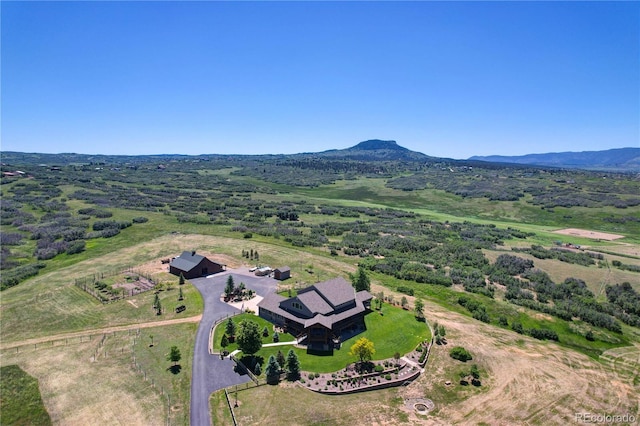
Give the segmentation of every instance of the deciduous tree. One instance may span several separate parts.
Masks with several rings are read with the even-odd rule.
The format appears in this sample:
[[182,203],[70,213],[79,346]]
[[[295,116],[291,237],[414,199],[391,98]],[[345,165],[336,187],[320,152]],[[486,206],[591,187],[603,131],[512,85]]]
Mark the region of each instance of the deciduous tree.
[[248,320],[242,320],[238,327],[238,332],[236,339],[239,349],[246,355],[253,355],[261,349],[262,345],[262,341],[259,326],[256,322]]
[[370,361],[375,353],[374,345],[372,341],[364,337],[358,339],[354,345],[352,345],[350,350],[349,355],[356,356],[359,358],[360,363]]
[[415,302],[415,309],[414,307],[416,318],[421,319],[425,318],[424,317],[424,304],[422,300],[418,298]]

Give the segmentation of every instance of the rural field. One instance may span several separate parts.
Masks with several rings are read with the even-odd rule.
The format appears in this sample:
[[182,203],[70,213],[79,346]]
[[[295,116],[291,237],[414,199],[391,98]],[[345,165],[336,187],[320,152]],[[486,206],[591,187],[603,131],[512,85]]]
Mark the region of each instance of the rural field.
[[[161,169],[156,158],[128,169],[113,159],[119,170],[84,166],[81,157],[61,166],[60,174],[43,173],[37,159],[18,164],[33,175],[29,178],[2,178],[3,287],[0,296],[0,367],[17,366],[39,384],[40,403],[55,425],[109,424],[190,424],[192,366],[197,327],[205,312],[205,301],[194,284],[169,273],[167,261],[185,251],[195,251],[231,270],[261,265],[290,267],[292,276],[277,287],[281,293],[340,276],[348,280],[361,267],[371,281],[371,293],[384,301],[383,312],[402,312],[410,317],[419,298],[428,324],[446,330],[446,342],[434,344],[424,374],[407,386],[341,396],[319,395],[294,382],[228,389],[230,399],[239,399],[233,413],[239,424],[349,425],[354,424],[572,424],[577,413],[640,416],[640,224],[640,209],[632,198],[638,181],[619,175],[612,176],[611,187],[617,191],[604,198],[600,181],[585,172],[570,176],[582,184],[589,203],[572,206],[560,171],[551,176],[536,170],[474,170],[474,175],[433,166],[386,163],[384,170],[365,161],[361,174],[334,172],[346,164],[327,159],[325,175],[297,160],[277,165],[252,159],[248,164],[215,158],[194,162],[176,159]],[[380,350],[378,356],[385,359],[420,342],[422,330],[373,322],[366,334]],[[356,360],[344,352],[331,363],[301,355],[302,371],[329,372]],[[214,424],[229,424],[231,414],[224,392],[211,395],[211,416]],[[450,350],[460,345],[473,356],[466,364],[451,357]],[[517,177],[520,193],[513,195],[506,178],[495,179],[496,173]],[[479,385],[461,383],[473,364],[479,373]],[[488,181],[493,185],[506,201],[486,196]],[[170,362],[167,357],[174,345],[181,353],[180,361]],[[427,401],[431,410],[418,412],[413,405]],[[455,180],[466,192],[461,193],[444,179]],[[541,194],[541,184],[551,189]]]

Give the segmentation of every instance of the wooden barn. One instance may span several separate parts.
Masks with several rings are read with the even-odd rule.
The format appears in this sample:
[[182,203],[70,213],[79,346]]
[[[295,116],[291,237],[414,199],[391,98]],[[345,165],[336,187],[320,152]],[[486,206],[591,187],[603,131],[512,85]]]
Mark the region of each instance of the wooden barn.
[[274,278],[278,280],[285,280],[290,278],[290,268],[287,266],[283,266],[285,267],[281,267],[274,270]]
[[169,272],[180,277],[181,273],[186,279],[190,279],[208,275],[224,271],[227,266],[210,260],[204,256],[198,254],[194,251],[184,251],[181,255],[171,260],[169,267]]

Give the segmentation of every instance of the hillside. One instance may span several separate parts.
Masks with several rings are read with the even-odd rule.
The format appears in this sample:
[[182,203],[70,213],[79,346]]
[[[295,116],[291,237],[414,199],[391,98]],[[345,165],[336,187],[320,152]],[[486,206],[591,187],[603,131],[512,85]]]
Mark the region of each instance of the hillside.
[[536,154],[531,154],[520,156],[502,156],[498,155],[486,156],[473,156],[468,160],[498,163],[506,163],[528,165],[546,166],[568,168],[592,170],[625,171],[631,172],[640,171],[640,148],[622,148],[600,151],[568,152]]
[[397,144],[397,142],[392,140],[382,140],[374,139],[361,142],[356,145],[349,148],[340,150],[336,149],[316,153],[315,156],[319,157],[338,158],[361,161],[376,161],[380,160],[409,161],[422,161],[434,158],[422,153],[410,150]]

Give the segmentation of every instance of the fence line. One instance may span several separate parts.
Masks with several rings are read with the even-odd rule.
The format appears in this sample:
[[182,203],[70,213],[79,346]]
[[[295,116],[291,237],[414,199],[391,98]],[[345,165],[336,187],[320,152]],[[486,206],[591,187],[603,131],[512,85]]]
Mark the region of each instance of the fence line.
[[107,333],[106,332],[69,337],[63,337],[56,339],[49,340],[39,343],[26,343],[16,346],[12,346],[4,348],[0,348],[1,351],[7,352],[9,351],[19,353],[29,348],[33,348],[33,350],[43,349],[62,346],[67,346],[71,344],[80,344],[94,341],[96,336],[99,336],[102,340],[99,344],[104,344],[105,336],[115,336],[119,333],[126,333],[127,335],[131,335],[132,329],[116,331]]
[[[74,285],[78,288],[86,292],[104,304],[132,297],[150,290],[154,288],[157,283],[156,278],[152,275],[133,268],[130,266],[123,269],[113,269],[103,272],[94,273],[74,280]],[[112,289],[108,291],[109,295],[102,294],[102,290],[97,289],[95,285],[102,279],[126,273],[135,274],[148,280],[153,286],[149,288],[137,289],[132,289],[128,291],[124,288],[120,289]]]
[[244,312],[240,311],[242,312],[234,312],[233,314],[229,314],[225,315],[226,316],[215,321],[214,322],[210,330],[209,337],[209,341],[208,348],[210,356],[215,354],[214,350],[213,352],[214,343],[213,338],[215,329],[219,324],[235,316],[242,314]]
[[[137,362],[135,352],[135,348],[138,340],[141,334],[140,329],[136,329],[136,333],[133,340],[131,349],[132,353],[132,361],[133,368],[137,371],[142,374],[145,381],[150,381],[152,388],[158,389],[155,382],[152,378],[147,376],[147,372],[142,367],[142,365]],[[171,396],[169,392],[165,392],[164,388],[161,384],[159,390],[161,396],[165,397],[167,401],[167,412],[166,425],[169,426],[171,423],[170,415],[171,413]]]
[[236,364],[239,367],[245,372],[246,372],[252,381],[256,383],[256,386],[259,386],[259,380],[254,374],[241,360],[236,357],[232,355],[230,357]]
[[224,389],[224,393],[230,410],[234,426],[237,426],[237,423],[233,409],[229,399],[228,393],[226,389]]

